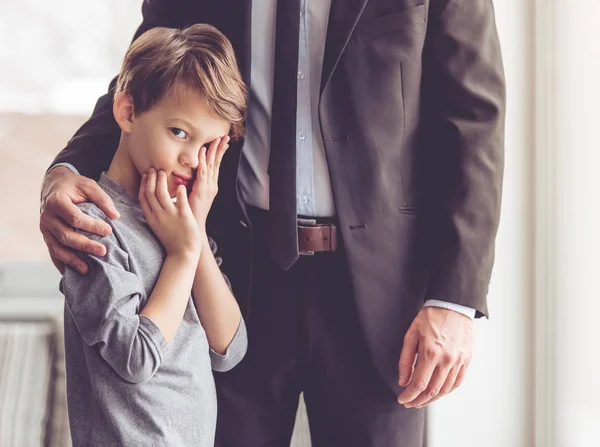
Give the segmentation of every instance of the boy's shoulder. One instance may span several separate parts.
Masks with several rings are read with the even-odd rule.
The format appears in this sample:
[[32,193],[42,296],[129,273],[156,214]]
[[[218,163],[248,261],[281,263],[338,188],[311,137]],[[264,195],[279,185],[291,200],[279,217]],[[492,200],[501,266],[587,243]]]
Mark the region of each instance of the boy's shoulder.
[[85,214],[93,218],[102,220],[109,224],[111,228],[111,232],[107,235],[101,235],[77,228],[74,228],[76,232],[83,235],[92,240],[100,243],[106,247],[106,254],[102,256],[87,253],[83,252],[79,252],[84,259],[94,258],[104,263],[120,266],[127,269],[130,267],[129,262],[129,255],[122,242],[122,237],[118,229],[113,220],[108,217],[98,206],[90,202],[82,202],[75,205]]
[[82,202],[75,205],[85,213],[93,217],[97,217],[101,218],[106,221],[110,221],[110,219],[97,205],[92,202]]

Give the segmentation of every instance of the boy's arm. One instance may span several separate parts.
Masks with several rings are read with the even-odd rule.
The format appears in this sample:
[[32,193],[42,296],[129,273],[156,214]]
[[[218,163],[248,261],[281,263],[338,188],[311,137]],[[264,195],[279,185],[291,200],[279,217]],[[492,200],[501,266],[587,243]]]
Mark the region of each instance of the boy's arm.
[[166,259],[153,291],[144,309],[139,309],[144,290],[137,276],[128,269],[128,254],[121,249],[114,234],[102,237],[89,233],[87,236],[104,244],[107,248],[107,255],[102,257],[81,253],[89,266],[89,273],[83,276],[67,266],[60,288],[64,294],[66,306],[86,344],[91,347],[96,347],[103,358],[123,379],[133,383],[142,383],[150,379],[161,364],[168,346],[181,322],[189,297],[197,260]]
[[[58,163],[65,163],[74,167],[79,174],[97,180],[101,172],[107,170],[117,148],[120,136],[120,130],[113,116],[112,108],[114,90],[116,83],[116,77],[110,84],[108,92],[99,98],[90,119],[83,124],[64,148],[53,161],[50,168],[54,167]],[[157,26],[176,28],[183,28],[199,21],[209,21],[205,16],[209,16],[204,2],[189,0],[144,0],[142,7],[143,21],[134,36],[133,41],[146,31]]]
[[167,255],[156,283],[150,297],[140,314],[150,319],[158,327],[169,344],[173,340],[179,327],[189,300],[194,276],[198,262],[198,256],[173,256]]
[[246,352],[247,346],[247,337],[245,324],[240,311],[239,306],[232,293],[229,281],[219,268],[221,258],[215,258],[217,248],[215,241],[204,235],[203,240],[203,247],[197,267],[192,290],[192,295],[199,317],[207,335],[208,342],[211,349],[210,355],[213,371],[226,371],[232,368],[242,360]]

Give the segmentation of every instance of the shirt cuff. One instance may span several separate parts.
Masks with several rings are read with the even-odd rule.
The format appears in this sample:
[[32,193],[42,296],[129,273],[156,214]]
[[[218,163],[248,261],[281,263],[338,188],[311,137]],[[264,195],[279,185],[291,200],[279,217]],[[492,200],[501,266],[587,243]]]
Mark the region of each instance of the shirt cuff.
[[210,347],[210,354],[212,369],[218,372],[225,372],[236,366],[243,358],[246,352],[248,343],[245,323],[243,318],[241,318],[237,331],[224,354],[219,354]]
[[151,319],[144,315],[138,315],[139,319],[140,329],[146,333],[150,339],[157,349],[161,361],[162,361],[163,355],[167,350],[169,346],[169,344],[164,337],[160,329]]
[[49,168],[47,172],[49,172],[53,169],[59,166],[63,166],[69,169],[74,173],[78,175],[80,175],[79,171],[75,168],[72,164],[64,162],[59,162]]
[[464,315],[468,317],[473,320],[476,314],[476,310],[472,308],[454,303],[438,300],[430,299],[424,302],[424,307],[438,307],[447,309],[455,311]]

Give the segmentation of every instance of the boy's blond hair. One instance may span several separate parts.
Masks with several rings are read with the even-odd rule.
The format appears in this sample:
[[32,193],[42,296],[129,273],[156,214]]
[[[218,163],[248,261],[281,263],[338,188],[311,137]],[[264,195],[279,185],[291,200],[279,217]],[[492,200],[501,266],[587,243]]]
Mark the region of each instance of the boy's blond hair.
[[134,41],[127,52],[117,82],[115,96],[121,92],[126,92],[132,96],[134,104],[134,113],[139,114],[145,112],[158,103],[175,86],[181,85],[196,90],[205,98],[207,106],[214,116],[225,120],[231,124],[231,136],[235,141],[244,135],[243,122],[245,118],[247,90],[239,72],[231,42],[219,31],[209,24],[197,24],[182,30],[159,27],[151,29]]

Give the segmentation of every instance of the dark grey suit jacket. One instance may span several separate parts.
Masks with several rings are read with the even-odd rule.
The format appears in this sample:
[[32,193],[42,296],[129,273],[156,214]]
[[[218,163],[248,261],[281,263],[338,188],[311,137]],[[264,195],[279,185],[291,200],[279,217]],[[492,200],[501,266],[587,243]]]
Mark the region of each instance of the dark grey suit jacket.
[[[397,387],[397,364],[404,335],[425,298],[438,299],[473,307],[479,316],[487,315],[486,297],[494,256],[494,244],[499,218],[503,163],[505,88],[499,43],[496,30],[492,0],[332,0],[323,71],[319,112],[337,212],[354,286],[356,305],[369,348],[378,368],[391,387]],[[221,169],[220,191],[208,220],[208,230],[221,248],[224,269],[244,310],[248,309],[251,272],[251,236],[245,211],[237,185],[237,170],[242,141],[229,149]],[[232,42],[246,84],[250,83],[250,0],[144,0],[143,8],[144,20],[135,37],[155,26],[184,27],[197,22],[210,22],[226,34]],[[84,124],[54,162],[71,162],[87,177],[96,178],[107,168],[118,144],[119,130],[112,116],[110,95],[101,96],[90,120]]]

